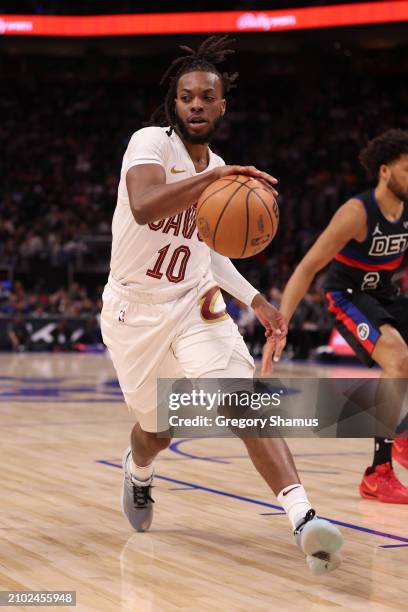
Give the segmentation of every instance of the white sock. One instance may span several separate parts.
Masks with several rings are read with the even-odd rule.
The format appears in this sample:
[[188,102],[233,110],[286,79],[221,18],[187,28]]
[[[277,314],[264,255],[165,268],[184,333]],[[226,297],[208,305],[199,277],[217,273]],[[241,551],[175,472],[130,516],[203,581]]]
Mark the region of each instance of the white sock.
[[152,463],[147,466],[138,466],[134,463],[131,453],[129,456],[128,465],[131,473],[137,480],[142,482],[150,480],[153,474],[153,465]]
[[308,510],[312,507],[308,500],[304,487],[299,483],[295,483],[286,486],[277,496],[279,502],[288,516],[290,522],[294,530],[297,524],[305,515]]

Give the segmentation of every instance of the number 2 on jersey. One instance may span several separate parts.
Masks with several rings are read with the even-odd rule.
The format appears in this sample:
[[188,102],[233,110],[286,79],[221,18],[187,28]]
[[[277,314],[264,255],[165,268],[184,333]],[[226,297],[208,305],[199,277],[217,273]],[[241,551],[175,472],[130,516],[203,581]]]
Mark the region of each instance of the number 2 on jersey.
[[[165,274],[167,278],[170,282],[177,283],[184,279],[186,270],[187,263],[191,254],[189,247],[185,246],[181,246],[175,249],[167,266]],[[157,279],[161,279],[163,275],[162,268],[170,247],[170,243],[158,251],[158,257],[153,267],[146,271],[146,275],[150,276]],[[175,272],[178,263],[178,272]]]
[[365,274],[361,288],[361,290],[372,290],[376,289],[379,283],[380,279],[380,274],[377,272],[369,272]]

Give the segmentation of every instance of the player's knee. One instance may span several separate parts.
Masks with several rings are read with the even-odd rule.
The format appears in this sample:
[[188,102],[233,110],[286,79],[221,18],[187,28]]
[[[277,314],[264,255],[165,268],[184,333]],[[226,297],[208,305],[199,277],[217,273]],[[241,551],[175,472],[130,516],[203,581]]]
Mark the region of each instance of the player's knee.
[[384,367],[384,370],[387,376],[391,378],[408,378],[408,350],[402,351],[395,351],[392,357],[389,361]]
[[228,419],[237,418],[243,418],[248,411],[248,407],[250,395],[249,391],[237,391],[229,393],[224,393],[223,403],[218,406],[218,414]]
[[252,424],[254,420],[255,416],[260,416],[251,408],[251,399],[252,393],[244,389],[243,391],[233,392],[229,394],[224,394],[223,404],[218,406],[218,415],[224,417],[225,423],[233,434],[240,438],[244,438],[247,436],[255,436],[259,435],[258,429],[257,425]]

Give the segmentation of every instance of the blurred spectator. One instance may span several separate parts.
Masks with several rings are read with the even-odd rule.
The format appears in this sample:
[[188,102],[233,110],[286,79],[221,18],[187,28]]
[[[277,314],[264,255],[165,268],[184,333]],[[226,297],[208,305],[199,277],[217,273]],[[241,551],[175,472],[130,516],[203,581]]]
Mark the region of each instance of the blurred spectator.
[[281,290],[275,287],[271,287],[267,293],[267,298],[270,303],[277,308],[279,309],[282,296],[282,294]]
[[51,348],[55,352],[63,352],[67,351],[72,350],[72,344],[71,337],[72,333],[69,327],[68,323],[66,319],[61,319],[57,324],[55,328],[52,332],[52,336],[53,340]]
[[36,318],[41,319],[49,317],[49,313],[47,312],[45,307],[44,304],[40,303],[37,302],[35,309],[31,312],[31,316]]
[[232,297],[233,296],[226,295],[225,298],[226,304],[226,308],[227,312],[235,321],[239,319],[241,311],[241,303],[237,299]]
[[97,345],[102,344],[102,338],[99,325],[96,317],[89,317],[86,321],[85,329],[83,334],[80,339],[80,343],[87,345],[93,345],[93,346]]
[[9,325],[7,331],[8,336],[12,350],[18,352],[22,352],[30,349],[30,337],[32,329],[31,325],[26,322],[24,315],[20,314],[16,314]]
[[[0,168],[0,264],[10,278],[19,279],[11,286],[0,286],[0,317],[14,317],[22,331],[24,317],[88,317],[85,336],[92,341],[96,333],[94,317],[101,309],[102,280],[68,283],[94,248],[94,265],[105,264],[92,240],[110,239],[110,229],[122,157],[131,134],[141,126],[164,94],[154,83],[160,79],[145,69],[145,59],[89,56],[85,62],[82,58],[7,56],[2,77],[4,85],[0,99],[0,148],[5,151]],[[405,77],[407,65],[405,50],[397,48],[373,51],[363,50],[349,57],[332,50],[310,69],[301,57],[282,62],[276,55],[256,62],[252,53],[236,54],[241,76],[238,88],[229,95],[227,116],[212,147],[229,163],[253,164],[279,177],[280,230],[269,248],[254,258],[234,262],[243,275],[277,307],[285,284],[299,261],[340,204],[368,185],[357,161],[358,152],[368,139],[390,127],[408,127]],[[322,273],[292,321],[290,340],[295,356],[307,356],[312,346],[323,341],[330,328],[322,292]],[[262,327],[254,317],[251,310],[229,297],[226,309],[237,322],[254,355],[258,354],[264,338]],[[61,323],[56,332],[55,346],[70,348],[69,328]],[[264,83],[272,78],[276,95],[266,97]],[[408,292],[407,272],[398,275],[402,290]]]

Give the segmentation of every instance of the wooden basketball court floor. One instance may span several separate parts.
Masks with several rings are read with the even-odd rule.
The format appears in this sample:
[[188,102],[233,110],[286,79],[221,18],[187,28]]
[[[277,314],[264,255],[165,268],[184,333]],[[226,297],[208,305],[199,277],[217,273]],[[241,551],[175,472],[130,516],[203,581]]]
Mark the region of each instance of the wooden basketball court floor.
[[[311,501],[321,515],[338,522],[345,538],[343,566],[337,571],[320,579],[309,574],[302,554],[292,542],[287,518],[282,515],[275,499],[247,459],[241,442],[231,439],[176,440],[157,462],[155,517],[151,532],[143,534],[132,532],[120,510],[121,469],[120,460],[133,420],[122,402],[111,363],[106,355],[0,355],[1,445],[2,485],[0,499],[0,590],[76,590],[78,610],[170,612],[305,610],[408,610],[408,507],[361,500],[356,489],[364,469],[371,460],[372,440],[289,440]],[[368,376],[365,369],[282,365],[277,374],[303,376]],[[408,472],[397,466],[395,471],[408,486]]]

